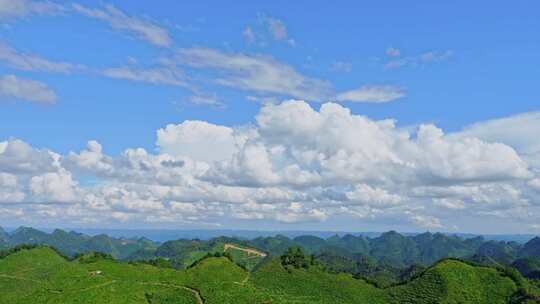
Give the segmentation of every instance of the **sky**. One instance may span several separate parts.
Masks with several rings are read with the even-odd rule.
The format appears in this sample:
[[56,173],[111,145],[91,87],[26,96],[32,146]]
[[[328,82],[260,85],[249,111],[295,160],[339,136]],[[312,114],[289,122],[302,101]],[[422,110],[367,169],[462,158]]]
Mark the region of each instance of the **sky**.
[[410,3],[391,1],[342,1],[338,4],[321,1],[274,1],[268,2],[238,1],[233,4],[220,1],[88,1],[0,0],[0,225],[13,227],[23,225],[40,227],[378,231],[390,230],[489,233],[540,233],[540,52],[540,3],[533,1],[510,3],[487,1],[417,1]]

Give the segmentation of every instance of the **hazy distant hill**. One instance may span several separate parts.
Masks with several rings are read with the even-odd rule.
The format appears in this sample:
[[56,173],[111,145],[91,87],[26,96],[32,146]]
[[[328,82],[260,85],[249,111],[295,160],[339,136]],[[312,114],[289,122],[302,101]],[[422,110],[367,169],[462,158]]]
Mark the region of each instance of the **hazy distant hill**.
[[520,251],[519,254],[520,257],[529,257],[533,256],[540,257],[540,237],[535,237],[526,243]]
[[144,248],[156,248],[157,244],[147,239],[141,238],[130,239],[120,238],[114,238],[104,235],[89,236],[84,234],[73,232],[68,232],[58,229],[54,230],[51,234],[29,227],[21,227],[8,234],[4,232],[0,238],[0,243],[3,238],[4,247],[11,247],[22,244],[33,244],[48,245],[54,247],[64,254],[70,256],[85,252],[94,251],[110,254],[116,258],[122,259],[126,258],[135,252]]

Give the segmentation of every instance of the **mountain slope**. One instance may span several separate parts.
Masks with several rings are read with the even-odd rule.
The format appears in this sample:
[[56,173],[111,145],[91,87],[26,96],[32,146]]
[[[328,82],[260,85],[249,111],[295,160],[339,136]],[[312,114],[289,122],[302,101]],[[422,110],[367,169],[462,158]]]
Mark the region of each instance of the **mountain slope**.
[[275,304],[288,303],[304,304],[313,303],[375,303],[410,303],[506,303],[517,290],[517,284],[509,277],[492,268],[472,266],[456,260],[443,260],[408,283],[385,289],[377,288],[361,279],[355,279],[349,274],[330,274],[315,266],[305,269],[284,268],[278,259],[268,260],[253,272],[247,272],[226,258],[211,258],[203,259],[187,270],[160,268],[142,264],[127,264],[97,255],[86,255],[74,261],[67,261],[50,248],[42,247],[29,250],[21,250],[0,260],[0,303],[171,303],[242,304],[271,303]]
[[520,251],[519,254],[520,257],[540,257],[540,237],[535,237],[526,243]]

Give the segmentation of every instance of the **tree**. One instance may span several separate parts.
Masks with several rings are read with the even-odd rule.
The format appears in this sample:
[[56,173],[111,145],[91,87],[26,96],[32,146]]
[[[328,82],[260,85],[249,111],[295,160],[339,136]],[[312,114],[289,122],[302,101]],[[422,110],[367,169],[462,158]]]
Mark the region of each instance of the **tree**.
[[286,266],[291,266],[297,269],[301,268],[305,268],[306,269],[309,267],[310,263],[309,259],[305,255],[303,251],[300,247],[290,247],[281,257],[281,262],[283,266],[288,267]]

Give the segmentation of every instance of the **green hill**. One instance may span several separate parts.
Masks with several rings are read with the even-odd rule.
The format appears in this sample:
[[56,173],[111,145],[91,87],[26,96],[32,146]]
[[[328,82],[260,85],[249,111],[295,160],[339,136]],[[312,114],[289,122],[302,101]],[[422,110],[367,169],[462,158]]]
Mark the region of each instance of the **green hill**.
[[361,279],[356,279],[350,274],[334,274],[326,272],[316,265],[306,268],[283,267],[277,258],[268,258],[252,272],[248,272],[225,257],[203,259],[184,271],[147,265],[122,263],[102,255],[87,255],[72,261],[67,260],[48,247],[39,247],[34,249],[17,251],[0,260],[0,303],[198,303],[217,304],[296,303],[352,303],[491,303],[508,303],[518,290],[521,278],[518,273],[516,279],[497,269],[470,265],[457,260],[443,260],[408,282],[384,289],[379,288]]

